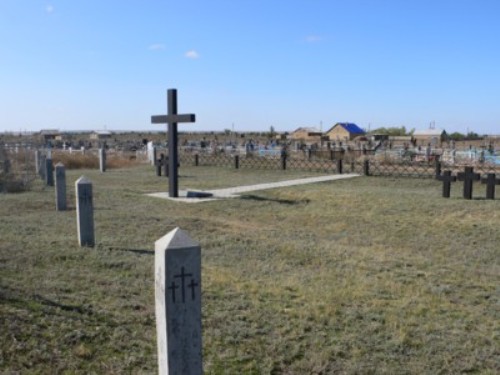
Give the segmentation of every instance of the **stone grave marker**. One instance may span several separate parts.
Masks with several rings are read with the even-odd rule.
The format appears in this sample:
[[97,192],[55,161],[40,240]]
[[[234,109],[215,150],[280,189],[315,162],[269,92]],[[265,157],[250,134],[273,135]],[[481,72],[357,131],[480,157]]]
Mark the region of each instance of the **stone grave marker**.
[[495,185],[500,185],[500,178],[496,178],[496,175],[493,173],[488,173],[486,177],[481,180],[482,183],[487,185],[486,188],[486,199],[495,199]]
[[104,148],[104,147],[99,149],[99,160],[100,172],[103,173],[106,171],[106,151]]
[[168,169],[168,157],[164,157],[166,156],[162,153],[160,154],[160,158],[156,160],[156,170],[157,176],[161,176],[162,174],[162,168],[164,171],[164,173],[167,178],[169,176]]
[[66,200],[66,181],[65,168],[63,164],[59,162],[55,167],[55,184],[56,206],[56,211],[62,211],[67,209]]
[[465,168],[464,172],[462,172],[458,173],[457,178],[459,181],[463,181],[464,183],[463,194],[464,199],[472,199],[473,187],[473,182],[475,181],[479,181],[480,179],[480,174],[476,173],[473,172],[473,167],[465,167]]
[[93,210],[93,202],[92,185],[91,181],[84,176],[82,176],[75,182],[76,202],[77,226],[78,236],[78,240],[81,247],[85,246],[92,247],[95,245],[94,223]]
[[45,155],[41,153],[39,161],[40,162],[39,167],[39,175],[41,179],[45,181],[46,177],[45,178],[46,168],[46,161],[47,159]]
[[41,161],[41,154],[40,150],[35,150],[35,170],[36,174],[40,175]]
[[176,228],[155,242],[155,299],[159,374],[186,374],[195,375],[203,373],[202,364],[202,337],[201,314],[201,249],[199,243],[190,238],[188,234],[180,229]]
[[44,172],[46,184],[48,186],[54,186],[53,164],[53,163],[51,158],[47,158],[45,161],[45,172]]
[[445,198],[450,198],[451,184],[451,182],[455,182],[457,180],[456,176],[452,176],[450,170],[446,170],[440,175],[436,176],[436,179],[443,181],[443,185],[442,196]]
[[168,124],[168,144],[169,180],[169,197],[178,197],[178,144],[177,123],[195,122],[195,114],[177,114],[177,89],[169,89],[167,93],[167,103],[168,111],[167,115],[156,115],[151,117],[151,122],[154,124]]

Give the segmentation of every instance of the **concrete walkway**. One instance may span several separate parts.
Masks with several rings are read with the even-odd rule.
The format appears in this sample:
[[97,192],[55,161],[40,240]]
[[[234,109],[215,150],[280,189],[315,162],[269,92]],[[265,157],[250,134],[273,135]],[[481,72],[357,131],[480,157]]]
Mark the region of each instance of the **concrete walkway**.
[[[168,196],[168,192],[163,192],[147,194],[149,196],[176,201],[176,202],[193,203],[205,202],[214,200],[239,197],[240,194],[252,191],[256,191],[284,187],[331,181],[358,177],[361,175],[355,174],[343,174],[341,175],[335,175],[315,177],[269,183],[234,187],[230,188],[210,190],[179,190],[179,198],[171,198]],[[207,198],[187,198],[187,191],[194,191],[212,194],[214,196]]]

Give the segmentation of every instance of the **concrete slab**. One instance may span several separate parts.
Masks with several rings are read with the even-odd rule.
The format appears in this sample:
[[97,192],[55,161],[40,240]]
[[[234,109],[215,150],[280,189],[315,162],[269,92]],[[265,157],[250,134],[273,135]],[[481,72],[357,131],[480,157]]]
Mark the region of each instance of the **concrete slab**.
[[340,175],[332,175],[290,180],[276,182],[242,186],[221,189],[207,190],[203,191],[195,190],[201,193],[211,194],[213,197],[188,197],[188,192],[189,192],[195,189],[179,190],[179,198],[170,198],[168,192],[162,192],[147,194],[149,196],[158,198],[167,199],[178,202],[187,203],[198,203],[231,198],[237,198],[243,193],[262,190],[273,189],[283,187],[294,186],[314,183],[332,181],[344,179],[348,179],[361,176],[358,174],[344,174]]

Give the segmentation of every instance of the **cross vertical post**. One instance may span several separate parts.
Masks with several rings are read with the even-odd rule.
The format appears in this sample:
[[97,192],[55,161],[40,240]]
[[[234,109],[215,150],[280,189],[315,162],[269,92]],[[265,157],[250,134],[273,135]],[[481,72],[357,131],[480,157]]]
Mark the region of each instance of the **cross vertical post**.
[[185,122],[195,122],[195,114],[189,114],[179,115],[177,112],[177,89],[169,89],[167,92],[167,103],[168,111],[167,115],[152,116],[150,121],[154,124],[163,123],[168,123],[168,152],[169,180],[169,197],[178,197],[178,141],[177,124]]

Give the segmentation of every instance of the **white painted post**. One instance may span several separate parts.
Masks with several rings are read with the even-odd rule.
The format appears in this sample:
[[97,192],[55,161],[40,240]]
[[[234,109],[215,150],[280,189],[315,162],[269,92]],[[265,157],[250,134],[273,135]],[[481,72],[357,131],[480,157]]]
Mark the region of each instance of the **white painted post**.
[[77,224],[78,240],[81,247],[85,246],[92,247],[96,244],[95,243],[93,209],[93,204],[92,185],[91,181],[84,176],[82,176],[75,182],[76,202]]
[[60,162],[55,165],[55,183],[56,205],[56,211],[63,211],[67,209],[66,200],[66,181],[65,168],[63,164]]
[[155,242],[155,286],[156,316],[159,374],[163,375],[184,374],[197,375],[203,373],[202,360],[201,294],[201,249],[199,243],[190,238],[188,234],[180,229],[176,228]]

